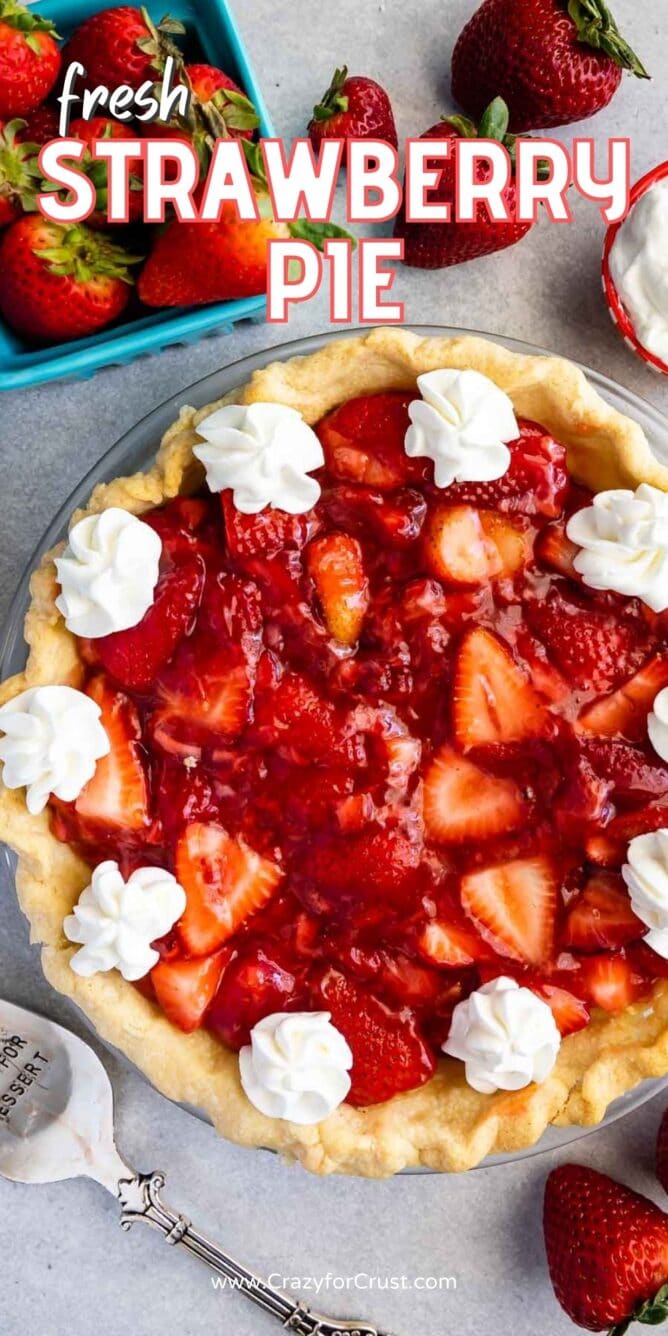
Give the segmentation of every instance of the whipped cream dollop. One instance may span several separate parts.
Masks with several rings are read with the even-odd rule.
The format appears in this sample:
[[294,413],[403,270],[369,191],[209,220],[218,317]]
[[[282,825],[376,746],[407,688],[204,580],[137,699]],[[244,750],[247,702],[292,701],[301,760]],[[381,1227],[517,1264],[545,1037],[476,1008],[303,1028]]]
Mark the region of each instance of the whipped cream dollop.
[[647,724],[649,739],[656,753],[664,760],[668,761],[668,688],[664,688],[655,697],[652,708],[648,715]]
[[616,489],[600,492],[593,499],[593,504],[575,513],[568,522],[567,535],[581,550],[574,557],[574,566],[586,584],[595,589],[612,591],[625,595],[638,597],[656,613],[668,609],[668,494],[644,482],[636,490]]
[[159,953],[150,944],[170,930],[185,911],[186,894],[172,874],[162,868],[144,867],[135,870],[126,881],[116,861],[108,860],[95,867],[90,885],[84,890],[72,914],[64,919],[64,931],[68,940],[82,946],[70,960],[72,970],[84,978],[116,968],[127,981],[135,981],[145,976],[159,960]]
[[628,843],[627,862],[622,868],[622,875],[629,891],[631,906],[635,913],[650,929],[644,940],[659,955],[668,960],[668,829],[663,828],[636,837]]
[[241,1049],[239,1057],[241,1083],[250,1102],[263,1114],[303,1125],[315,1124],[328,1117],[345,1099],[351,1084],[349,1073],[353,1060],[351,1051],[345,1039],[332,1023],[329,1012],[295,1013],[275,1013],[264,1018],[251,1030],[251,1044]]
[[632,324],[638,341],[652,354],[668,365],[668,178],[652,184],[633,206],[617,233],[609,255],[610,274]]
[[3,764],[2,781],[8,789],[26,787],[26,805],[31,814],[36,815],[44,809],[51,793],[65,802],[74,801],[94,774],[97,760],[110,752],[110,741],[100,721],[100,707],[85,694],[67,685],[31,687],[0,707],[0,760]]
[[214,493],[231,487],[235,506],[243,514],[256,514],[268,505],[293,514],[304,513],[316,503],[320,495],[320,485],[309,474],[324,465],[324,454],[318,437],[297,410],[278,403],[255,403],[247,406],[229,405],[219,409],[198,424],[197,431],[206,444],[194,446],[193,454],[205,465],[207,484]]
[[100,513],[84,518],[71,528],[66,551],[54,561],[61,591],[55,605],[63,615],[67,628],[78,637],[97,638],[138,625],[152,603],[158,579],[162,543],[157,533],[147,524],[121,508],[112,507]]
[[487,1094],[500,1090],[512,1091],[546,1079],[553,1067],[560,1047],[561,1038],[550,1007],[530,989],[519,986],[516,980],[503,976],[484,985],[454,1007],[450,1036],[442,1046],[443,1052],[464,1062],[467,1083],[475,1090]]
[[444,489],[454,482],[495,480],[505,475],[510,463],[510,453],[506,443],[519,437],[519,429],[511,400],[494,382],[481,373],[473,370],[440,369],[420,375],[416,381],[422,397],[409,404],[410,425],[405,436],[405,451],[410,458],[427,457],[433,461],[435,484]]

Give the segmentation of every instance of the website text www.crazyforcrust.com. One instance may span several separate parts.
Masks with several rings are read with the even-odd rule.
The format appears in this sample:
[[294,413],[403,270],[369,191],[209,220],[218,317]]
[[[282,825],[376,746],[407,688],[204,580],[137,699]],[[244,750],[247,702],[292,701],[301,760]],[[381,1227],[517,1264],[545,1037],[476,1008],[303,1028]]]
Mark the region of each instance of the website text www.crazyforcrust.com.
[[[345,1276],[328,1273],[322,1276],[287,1276],[275,1273],[268,1277],[268,1283],[275,1288],[305,1294],[318,1295],[327,1291],[415,1291],[444,1292],[457,1290],[457,1280],[455,1276],[410,1276],[402,1275],[382,1276],[360,1272]],[[231,1292],[253,1287],[253,1281],[246,1282],[238,1278],[212,1276],[210,1280],[214,1290]]]

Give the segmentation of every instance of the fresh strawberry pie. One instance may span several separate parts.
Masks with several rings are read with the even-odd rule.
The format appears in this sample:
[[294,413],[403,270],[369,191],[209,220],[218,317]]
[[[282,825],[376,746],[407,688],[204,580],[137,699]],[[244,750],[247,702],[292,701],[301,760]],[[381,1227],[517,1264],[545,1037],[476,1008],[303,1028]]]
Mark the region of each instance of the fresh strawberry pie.
[[595,1122],[612,1097],[665,1067],[668,997],[668,474],[653,458],[640,429],[601,401],[577,369],[557,359],[519,357],[482,340],[422,340],[396,329],[345,341],[307,358],[268,367],[226,402],[183,415],[165,439],[153,472],[103,488],[35,578],[27,671],[2,687],[0,833],[18,850],[20,899],[44,948],[44,971],[169,1094],[201,1106],[227,1137],[280,1148],[318,1172],[390,1173],[409,1163],[463,1169],[490,1152],[531,1143],[550,1121]]

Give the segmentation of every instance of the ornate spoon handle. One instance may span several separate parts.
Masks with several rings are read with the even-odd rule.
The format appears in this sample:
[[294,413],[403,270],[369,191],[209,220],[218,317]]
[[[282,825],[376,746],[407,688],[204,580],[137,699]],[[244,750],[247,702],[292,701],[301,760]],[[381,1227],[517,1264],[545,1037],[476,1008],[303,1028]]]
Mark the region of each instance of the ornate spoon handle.
[[138,1174],[131,1178],[120,1180],[117,1193],[121,1204],[121,1227],[126,1230],[139,1221],[149,1224],[160,1232],[169,1244],[183,1247],[207,1264],[215,1271],[234,1282],[234,1287],[265,1311],[278,1319],[286,1330],[300,1336],[384,1336],[375,1327],[356,1321],[330,1319],[311,1310],[272,1287],[241,1265],[192,1227],[190,1221],[164,1204],[159,1194],[166,1180],[161,1171],[145,1175]]

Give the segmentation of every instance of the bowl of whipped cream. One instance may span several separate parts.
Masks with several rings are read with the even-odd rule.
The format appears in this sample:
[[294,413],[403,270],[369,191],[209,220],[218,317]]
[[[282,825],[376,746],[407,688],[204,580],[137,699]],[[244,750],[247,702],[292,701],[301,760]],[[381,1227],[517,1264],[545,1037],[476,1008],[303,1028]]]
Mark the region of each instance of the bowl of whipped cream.
[[628,211],[624,219],[611,225],[606,233],[602,266],[603,290],[613,321],[631,349],[656,371],[668,376],[668,161],[656,166],[636,183],[631,190]]

